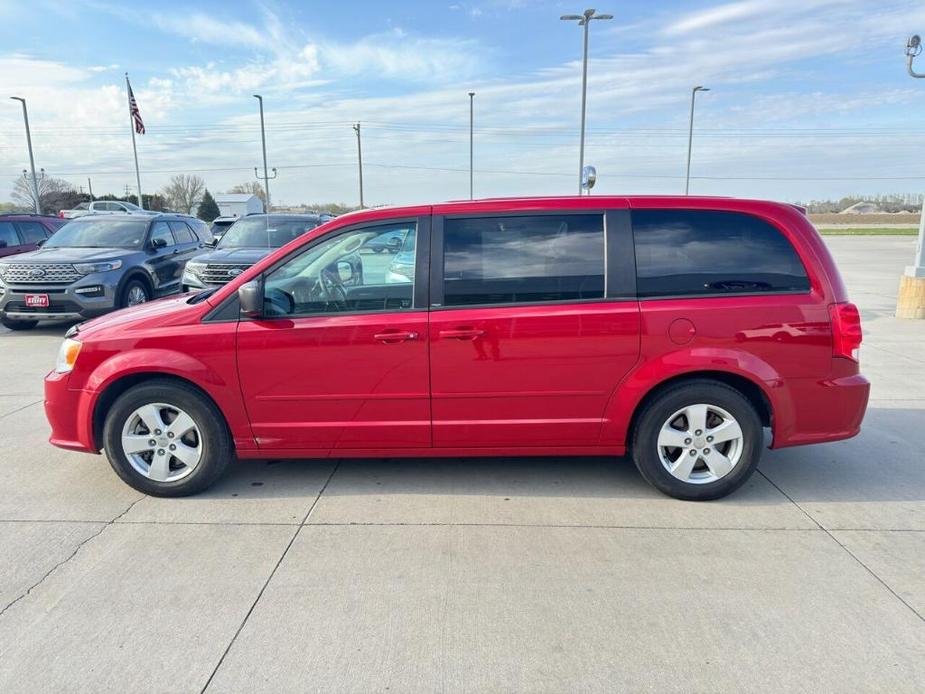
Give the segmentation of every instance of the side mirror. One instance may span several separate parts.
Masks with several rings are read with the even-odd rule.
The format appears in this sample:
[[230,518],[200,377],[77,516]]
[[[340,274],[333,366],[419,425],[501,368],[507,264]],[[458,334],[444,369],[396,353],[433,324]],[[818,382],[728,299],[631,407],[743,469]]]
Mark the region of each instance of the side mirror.
[[151,244],[154,249],[160,249],[166,247],[167,243],[165,239],[161,238],[153,238]]
[[40,239],[36,242],[36,246],[39,247],[43,246],[45,243],[47,239]]
[[217,245],[218,241],[219,240],[214,237],[204,242],[204,246],[211,248],[215,248]]
[[264,299],[263,294],[263,284],[260,279],[256,279],[241,285],[238,289],[238,295],[241,315],[248,318],[258,318],[262,316]]

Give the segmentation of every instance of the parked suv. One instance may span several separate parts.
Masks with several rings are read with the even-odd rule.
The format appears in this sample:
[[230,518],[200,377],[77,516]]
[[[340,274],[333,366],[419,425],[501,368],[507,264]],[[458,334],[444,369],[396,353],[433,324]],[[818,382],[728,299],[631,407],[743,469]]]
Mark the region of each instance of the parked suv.
[[0,258],[11,256],[35,250],[49,238],[57,230],[66,222],[55,217],[25,213],[6,213],[0,215]]
[[208,228],[203,222],[181,215],[139,216],[93,215],[70,221],[59,229],[39,250],[0,260],[0,323],[13,330],[31,329],[41,320],[80,319],[99,315],[116,309],[146,302],[153,298],[178,292],[184,266],[187,260],[201,250],[209,238]]
[[[239,219],[232,224],[219,240],[214,242],[214,249],[194,258],[187,264],[182,280],[183,292],[224,285],[273,251],[323,223],[323,219],[317,215],[285,214],[254,214]],[[350,285],[362,283],[362,262],[357,254],[353,254],[348,258],[341,259],[341,280]]]
[[[598,196],[471,201],[350,213],[293,240],[221,287],[138,307],[72,328],[46,381],[45,405],[54,445],[89,452],[105,451],[114,469],[128,484],[150,495],[187,495],[208,487],[235,458],[595,455],[631,455],[643,477],[663,492],[682,499],[715,499],[741,486],[757,467],[767,427],[773,448],[844,439],[858,434],[870,387],[859,371],[860,322],[828,250],[804,214],[789,204],[716,198]],[[380,236],[414,230],[414,270],[404,283],[370,275],[363,286],[346,287],[331,266]]]

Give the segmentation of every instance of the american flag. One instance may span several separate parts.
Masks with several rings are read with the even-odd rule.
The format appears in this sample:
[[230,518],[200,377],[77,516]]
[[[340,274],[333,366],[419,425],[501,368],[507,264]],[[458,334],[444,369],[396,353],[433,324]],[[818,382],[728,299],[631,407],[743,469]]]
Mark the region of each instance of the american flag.
[[145,128],[135,97],[128,79],[126,79],[128,86],[128,91],[130,111],[136,133],[141,134],[145,134]]

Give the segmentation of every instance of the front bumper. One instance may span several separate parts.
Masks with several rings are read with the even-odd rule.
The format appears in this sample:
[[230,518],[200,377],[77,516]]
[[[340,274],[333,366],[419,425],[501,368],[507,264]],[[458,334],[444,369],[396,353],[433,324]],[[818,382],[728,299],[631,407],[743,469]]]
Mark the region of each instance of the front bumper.
[[[20,284],[0,285],[0,315],[16,320],[77,320],[95,317],[115,310],[118,306],[117,288],[119,281],[107,276],[115,273],[99,273],[84,276],[71,284]],[[46,294],[50,302],[48,307],[35,307],[26,305],[26,295]],[[90,294],[85,292],[94,288],[98,289]]]
[[68,389],[69,375],[52,372],[45,377],[45,397],[44,404],[46,416],[52,430],[49,440],[52,445],[65,449],[91,453],[100,453],[93,442],[91,399],[86,391]]

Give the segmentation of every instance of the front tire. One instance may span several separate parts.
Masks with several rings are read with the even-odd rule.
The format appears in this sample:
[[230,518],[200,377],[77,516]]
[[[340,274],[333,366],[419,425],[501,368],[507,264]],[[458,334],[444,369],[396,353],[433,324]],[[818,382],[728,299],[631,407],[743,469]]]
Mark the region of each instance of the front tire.
[[749,400],[734,388],[715,381],[697,380],[670,387],[645,406],[637,421],[631,442],[634,462],[643,478],[665,494],[682,500],[710,500],[726,496],[741,486],[753,473],[759,463],[763,441],[763,431],[760,417]]
[[151,294],[145,283],[137,279],[132,279],[124,286],[120,296],[119,307],[124,308],[139,305],[150,300]]
[[133,387],[120,396],[107,414],[103,430],[104,447],[111,466],[124,482],[145,494],[164,497],[188,496],[206,489],[221,476],[233,456],[231,438],[221,413],[214,404],[194,387],[181,383],[159,379]]
[[2,325],[10,330],[17,331],[21,331],[30,330],[36,327],[38,324],[38,320],[20,320],[12,319],[5,317],[0,317],[0,322]]

